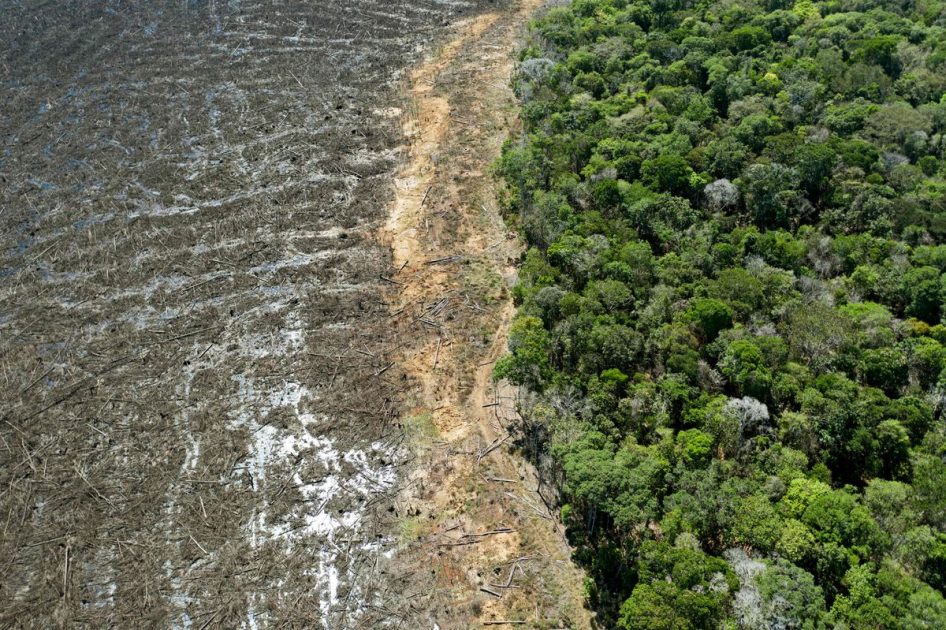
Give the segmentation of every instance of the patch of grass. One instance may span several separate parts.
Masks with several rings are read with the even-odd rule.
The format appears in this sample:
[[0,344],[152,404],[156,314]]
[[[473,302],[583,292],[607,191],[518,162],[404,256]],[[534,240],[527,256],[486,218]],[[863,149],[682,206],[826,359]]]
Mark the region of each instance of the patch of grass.
[[478,301],[484,306],[490,306],[503,297],[506,288],[503,278],[492,265],[480,260],[470,260],[462,273],[463,288],[470,296]]
[[430,440],[439,437],[439,431],[434,423],[430,412],[423,412],[407,417],[403,422],[403,427],[408,436],[413,439]]
[[429,529],[429,525],[422,519],[417,517],[405,517],[399,524],[399,544],[402,548],[409,546],[428,533]]

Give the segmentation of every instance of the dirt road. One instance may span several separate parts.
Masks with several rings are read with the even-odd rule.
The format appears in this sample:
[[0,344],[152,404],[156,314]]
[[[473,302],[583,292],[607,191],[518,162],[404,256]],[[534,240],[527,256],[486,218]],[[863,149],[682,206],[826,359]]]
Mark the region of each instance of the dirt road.
[[393,249],[392,280],[399,284],[392,316],[413,333],[398,359],[412,380],[413,399],[402,423],[410,435],[416,458],[411,477],[400,493],[397,509],[401,524],[401,546],[393,569],[411,589],[399,610],[420,627],[466,628],[509,620],[526,627],[589,628],[591,621],[581,602],[581,575],[568,560],[570,552],[554,516],[537,491],[538,479],[530,466],[510,451],[508,427],[515,417],[514,392],[494,385],[491,366],[504,351],[506,335],[514,311],[508,289],[514,281],[520,241],[508,232],[498,211],[494,183],[488,171],[515,122],[516,103],[509,87],[516,46],[528,20],[542,3],[538,0],[523,0],[511,8],[479,16],[459,24],[454,38],[410,75],[411,114],[404,125],[411,151],[396,180],[396,196],[383,235]]

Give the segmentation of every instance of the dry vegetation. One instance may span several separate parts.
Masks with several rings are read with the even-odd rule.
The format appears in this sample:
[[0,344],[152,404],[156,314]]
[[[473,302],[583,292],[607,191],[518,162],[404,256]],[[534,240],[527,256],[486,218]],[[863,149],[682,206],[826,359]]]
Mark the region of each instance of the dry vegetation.
[[395,611],[413,627],[465,628],[482,627],[582,628],[591,625],[579,591],[580,575],[569,562],[570,553],[553,509],[539,491],[534,470],[508,450],[516,414],[512,389],[492,385],[492,365],[505,349],[506,332],[513,310],[507,286],[513,282],[520,243],[507,231],[496,207],[496,192],[486,171],[515,120],[515,102],[508,86],[513,61],[510,54],[525,23],[541,2],[525,0],[510,10],[488,13],[460,24],[452,40],[411,74],[409,84],[413,106],[405,130],[411,142],[410,154],[397,179],[394,209],[384,231],[394,250],[392,278],[399,286],[392,317],[413,332],[398,357],[416,383],[404,419],[417,460],[395,506],[401,522],[401,551],[396,555],[394,584],[410,585]]
[[133,8],[118,2],[0,3],[0,76],[5,94],[0,109],[0,384],[0,625],[236,627],[264,625],[369,627],[394,618],[402,591],[379,592],[400,523],[391,502],[399,471],[412,457],[394,423],[409,387],[395,357],[408,326],[391,320],[389,250],[372,240],[385,212],[401,142],[395,87],[402,71],[451,19],[478,10],[472,2],[350,2],[141,3]]

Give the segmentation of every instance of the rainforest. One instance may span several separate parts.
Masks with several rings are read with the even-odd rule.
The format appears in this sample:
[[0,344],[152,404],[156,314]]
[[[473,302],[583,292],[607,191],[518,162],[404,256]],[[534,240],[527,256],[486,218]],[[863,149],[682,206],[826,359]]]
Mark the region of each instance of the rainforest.
[[523,128],[507,142],[496,168],[502,180],[504,211],[528,242],[514,296],[518,311],[509,333],[509,351],[493,373],[520,386],[518,443],[554,490],[576,559],[587,572],[584,597],[603,627],[662,629],[705,628],[946,628],[946,335],[946,96],[946,3],[936,0],[881,2],[874,0],[648,0],[578,0],[549,10],[535,22],[514,79]]

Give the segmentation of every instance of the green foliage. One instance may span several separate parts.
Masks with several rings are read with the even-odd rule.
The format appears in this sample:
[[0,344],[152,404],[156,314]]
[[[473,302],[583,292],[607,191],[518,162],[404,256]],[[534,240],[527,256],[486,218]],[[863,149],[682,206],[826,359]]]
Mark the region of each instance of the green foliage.
[[821,588],[816,585],[811,574],[789,562],[780,559],[776,563],[762,571],[755,579],[762,603],[761,615],[763,622],[762,627],[811,629],[818,628],[825,602]]
[[671,154],[663,154],[653,159],[644,161],[641,168],[641,178],[643,182],[655,190],[686,197],[690,191],[690,184],[693,171],[682,157]]
[[703,339],[707,342],[715,341],[721,331],[731,327],[733,323],[733,311],[725,302],[712,298],[701,298],[694,301],[684,316],[697,327]]
[[913,628],[946,626],[942,593],[946,571],[946,430],[942,419],[946,376],[946,51],[942,0],[882,4],[876,0],[776,1],[576,0],[538,18],[515,81],[524,129],[505,146],[496,170],[505,183],[502,204],[529,244],[513,294],[520,310],[495,374],[531,390],[521,408],[528,446],[561,493],[569,536],[590,578],[588,596],[605,628],[781,627]]
[[672,547],[667,544],[650,541],[643,544],[638,562],[638,583],[629,599],[622,605],[617,626],[625,630],[644,630],[709,629],[718,627],[725,611],[725,606],[738,582],[731,569],[725,561],[708,555],[699,550],[685,547]]
[[766,365],[765,358],[760,348],[750,340],[740,339],[729,345],[719,362],[720,371],[737,387],[739,395],[750,396],[756,398],[765,398],[772,384],[772,374]]
[[711,454],[713,443],[713,437],[697,429],[681,430],[676,437],[677,449],[680,459],[689,467],[695,467],[707,463]]
[[831,488],[827,484],[817,480],[801,478],[797,478],[792,480],[787,490],[780,501],[779,507],[786,516],[794,518],[801,518],[812,504],[818,499],[831,494]]
[[831,608],[829,618],[833,624],[856,628],[937,628],[946,623],[946,601],[941,594],[926,584],[904,573],[896,567],[886,564],[878,568],[870,563],[850,568],[844,576],[844,583],[847,588],[847,594],[838,597]]
[[495,371],[497,378],[507,378],[514,382],[540,389],[551,376],[549,356],[549,337],[540,319],[533,317],[520,317],[513,324],[509,333],[509,345],[511,353],[501,359],[497,364]]

